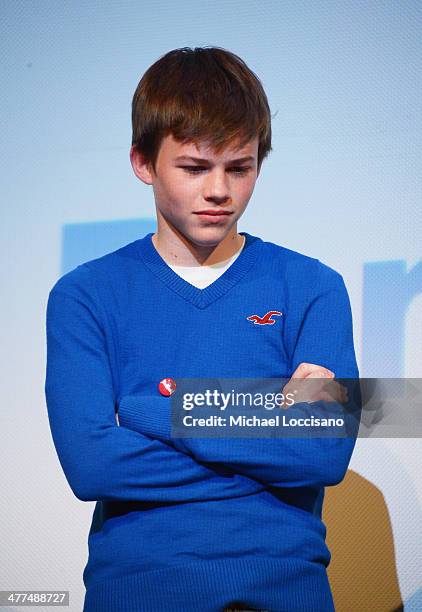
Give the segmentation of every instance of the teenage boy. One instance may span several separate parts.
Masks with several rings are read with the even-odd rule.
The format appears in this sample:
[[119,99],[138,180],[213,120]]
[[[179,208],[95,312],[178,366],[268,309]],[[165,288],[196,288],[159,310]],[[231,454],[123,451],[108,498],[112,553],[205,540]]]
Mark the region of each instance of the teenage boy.
[[237,230],[237,224],[251,197],[263,161],[271,149],[271,118],[266,95],[258,78],[237,55],[217,47],[170,50],[146,71],[135,92],[132,105],[133,140],[130,155],[135,176],[153,187],[157,216],[157,231],[104,256],[81,265],[59,279],[50,292],[47,309],[47,367],[45,389],[51,431],[62,468],[75,495],[82,501],[96,501],[89,539],[89,557],[83,576],[86,589],[84,612],[218,612],[231,606],[285,612],[327,612],[334,609],[326,569],[330,560],[321,513],[325,487],[342,481],[353,450],[355,438],[330,439],[318,438],[220,440],[176,439],[169,435],[169,395],[177,378],[304,378],[318,376],[357,378],[350,304],[342,276],[318,260]]

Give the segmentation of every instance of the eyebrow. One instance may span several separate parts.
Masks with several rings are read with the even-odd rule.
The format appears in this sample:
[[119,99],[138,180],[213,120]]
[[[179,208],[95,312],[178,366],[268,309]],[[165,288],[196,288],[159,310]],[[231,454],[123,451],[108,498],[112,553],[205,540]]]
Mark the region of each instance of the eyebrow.
[[[205,164],[209,163],[209,160],[201,158],[199,158],[191,156],[182,155],[175,158],[175,161],[192,161]],[[229,164],[242,163],[249,161],[253,161],[255,160],[255,156],[247,156],[242,158],[241,158],[228,162]]]

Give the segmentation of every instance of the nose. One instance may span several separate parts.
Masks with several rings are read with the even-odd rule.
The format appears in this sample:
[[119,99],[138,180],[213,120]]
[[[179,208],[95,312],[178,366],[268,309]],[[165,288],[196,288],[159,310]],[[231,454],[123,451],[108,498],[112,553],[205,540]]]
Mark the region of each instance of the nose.
[[229,182],[224,169],[215,169],[210,171],[204,183],[204,198],[207,200],[212,200],[218,203],[223,204],[230,199],[230,195]]

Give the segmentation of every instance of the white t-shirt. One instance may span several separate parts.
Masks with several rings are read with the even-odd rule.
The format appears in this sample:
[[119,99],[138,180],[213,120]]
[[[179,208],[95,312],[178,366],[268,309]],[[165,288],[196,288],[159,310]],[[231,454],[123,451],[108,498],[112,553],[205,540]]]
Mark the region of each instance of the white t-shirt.
[[180,266],[168,264],[178,275],[191,284],[201,289],[204,288],[212,283],[227,270],[240,254],[245,244],[245,237],[243,237],[243,243],[239,250],[234,255],[227,259],[210,265],[202,266]]

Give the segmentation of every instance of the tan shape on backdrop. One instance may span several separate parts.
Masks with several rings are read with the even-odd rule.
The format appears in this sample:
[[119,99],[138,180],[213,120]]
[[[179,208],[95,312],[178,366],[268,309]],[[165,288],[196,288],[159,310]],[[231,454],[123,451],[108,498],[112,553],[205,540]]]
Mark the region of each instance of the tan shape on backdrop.
[[327,569],[334,600],[336,612],[397,612],[403,608],[397,573],[392,528],[388,509],[382,492],[372,483],[352,470],[348,470],[343,481],[334,487],[326,487],[322,517],[327,529],[326,543],[332,554],[331,561]]

